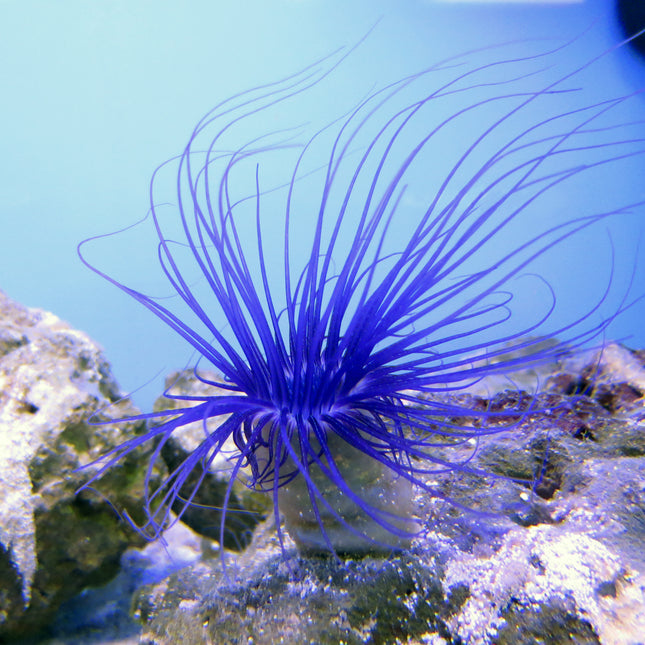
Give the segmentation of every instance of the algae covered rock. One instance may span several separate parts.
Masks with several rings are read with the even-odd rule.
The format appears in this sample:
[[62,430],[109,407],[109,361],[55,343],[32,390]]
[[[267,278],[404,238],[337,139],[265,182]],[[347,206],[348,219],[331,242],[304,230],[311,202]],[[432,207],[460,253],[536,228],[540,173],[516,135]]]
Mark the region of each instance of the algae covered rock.
[[[60,604],[89,585],[102,583],[116,574],[121,553],[130,545],[142,540],[120,519],[106,499],[91,491],[75,492],[91,476],[92,469],[75,472],[142,429],[143,421],[94,425],[90,422],[103,422],[139,413],[128,400],[118,401],[122,396],[99,346],[85,334],[74,329],[49,312],[22,307],[0,291],[0,590],[0,639],[21,639],[46,627]],[[129,456],[119,468],[110,470],[100,481],[101,492],[117,507],[124,508],[134,519],[140,517],[147,455],[142,450]]]
[[[65,642],[98,642],[116,616],[123,621],[133,592],[133,617],[141,623],[141,635],[133,622],[126,625],[131,642],[159,645],[174,643],[400,643],[425,645],[515,643],[639,643],[645,628],[645,496],[645,354],[615,345],[553,365],[539,374],[540,392],[488,387],[459,395],[472,409],[516,410],[503,432],[493,433],[478,445],[469,463],[473,471],[434,473],[430,481],[438,496],[417,492],[414,502],[422,532],[409,548],[389,554],[339,559],[302,555],[284,531],[280,543],[270,507],[259,506],[238,481],[223,550],[206,538],[219,537],[221,494],[228,481],[226,454],[206,476],[196,506],[184,518],[204,539],[177,525],[164,543],[125,552],[140,539],[103,498],[89,491],[75,493],[93,471],[74,471],[144,429],[144,421],[95,425],[90,422],[137,415],[137,410],[123,400],[98,346],[51,314],[22,307],[0,294],[0,641],[28,642],[30,635],[49,632]],[[96,487],[115,505],[140,520],[149,451],[139,450],[107,472]],[[173,469],[203,437],[204,424],[194,424],[176,435],[161,454],[167,467]],[[217,377],[209,373],[203,383],[185,372],[171,375],[167,383],[173,395],[203,395],[217,386]],[[450,464],[467,455],[471,445],[435,447]],[[155,473],[161,482],[163,463]],[[255,525],[263,513],[269,519]]]
[[[227,501],[225,517],[221,518],[229,482],[227,454],[233,454],[238,450],[230,438],[226,449],[216,456],[205,474],[196,468],[181,486],[180,499],[187,499],[192,496],[195,485],[201,480],[197,491],[192,498],[194,503],[182,512],[183,505],[179,499],[172,510],[181,514],[182,521],[199,534],[219,542],[221,535],[222,519],[224,523],[223,545],[228,549],[241,550],[249,544],[254,528],[271,507],[271,501],[268,495],[251,491],[237,479]],[[220,376],[210,371],[189,369],[168,374],[165,382],[166,392],[170,397],[196,397],[212,396],[224,393],[216,384],[222,381]],[[177,428],[162,447],[161,456],[169,471],[174,471],[199,445],[205,439],[205,428],[203,422],[193,422]],[[154,402],[153,411],[172,410],[190,405],[191,401],[161,396]],[[206,429],[213,431],[225,420],[226,416],[213,416],[206,421]]]
[[[418,520],[425,529],[409,550],[380,558],[344,559],[302,557],[287,537],[283,552],[271,518],[257,527],[252,544],[242,554],[226,553],[224,569],[219,557],[202,560],[138,592],[136,615],[144,624],[141,642],[147,645],[165,645],[176,642],[197,643],[382,643],[479,645],[570,642],[609,645],[641,643],[645,628],[645,529],[644,380],[645,355],[610,343],[601,355],[594,352],[558,363],[540,377],[541,392],[509,390],[463,393],[472,407],[519,410],[507,429],[482,441],[470,463],[474,472],[448,472],[431,477],[435,491],[471,511],[423,493],[417,494]],[[438,448],[452,462],[466,446]],[[479,470],[491,473],[489,479],[475,475]]]
[[147,623],[140,642],[150,645],[169,645],[173,643],[315,643],[321,645],[415,642],[430,633],[443,638],[450,636],[446,624],[461,601],[459,594],[444,599],[437,564],[432,560],[423,560],[418,553],[410,552],[389,558],[369,557],[357,560],[336,560],[332,558],[299,558],[291,542],[287,561],[275,537],[270,521],[261,526],[247,552],[241,556],[231,556],[224,571],[219,560],[205,561],[175,574],[159,585],[144,589],[140,595],[138,616]]

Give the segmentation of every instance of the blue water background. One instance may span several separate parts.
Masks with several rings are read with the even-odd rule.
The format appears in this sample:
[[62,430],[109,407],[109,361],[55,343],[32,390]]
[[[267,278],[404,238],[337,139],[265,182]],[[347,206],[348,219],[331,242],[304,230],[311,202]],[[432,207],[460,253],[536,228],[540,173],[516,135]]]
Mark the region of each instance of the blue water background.
[[[188,0],[184,2],[161,0],[64,0],[0,0],[0,288],[25,305],[50,310],[100,341],[124,390],[128,391],[190,361],[191,350],[148,311],[82,266],[75,247],[83,238],[120,229],[144,216],[148,208],[148,181],[155,166],[180,151],[195,122],[211,107],[232,94],[287,75],[344,45],[353,45],[378,22],[368,40],[334,74],[335,93],[310,105],[317,123],[337,117],[371,89],[421,69],[451,54],[514,39],[554,38],[554,43],[593,29],[576,51],[581,60],[603,51],[621,39],[611,0],[590,0],[574,3],[507,3],[359,0]],[[637,256],[645,253],[636,247],[645,215],[644,209],[567,244],[560,255],[562,284],[556,284],[561,301],[578,313],[606,282],[611,255],[607,239],[609,227],[616,251],[617,284],[626,283]],[[645,85],[644,62],[625,48],[586,80],[598,96],[625,94]],[[602,171],[626,203],[645,196],[644,159]],[[108,264],[104,267],[138,279],[158,270],[141,254],[111,255],[111,240],[104,240],[96,257]],[[639,305],[622,315],[610,328],[612,337],[630,337],[627,344],[645,348],[644,307]],[[134,395],[137,403],[147,409],[160,389],[159,378]],[[645,119],[645,98],[632,100],[625,119]],[[645,291],[645,262],[640,261],[634,281],[635,292]],[[290,114],[286,105],[284,121],[299,124],[310,117],[299,112]],[[564,203],[566,194],[555,195],[552,203]],[[576,203],[566,207],[575,216]]]

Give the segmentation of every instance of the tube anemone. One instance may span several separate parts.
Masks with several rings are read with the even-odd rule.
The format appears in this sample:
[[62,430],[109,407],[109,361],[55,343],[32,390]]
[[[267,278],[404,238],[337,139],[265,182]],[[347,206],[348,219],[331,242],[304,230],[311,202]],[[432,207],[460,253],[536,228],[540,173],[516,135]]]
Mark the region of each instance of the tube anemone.
[[[339,52],[280,81],[243,92],[217,105],[196,125],[182,153],[156,169],[150,187],[150,216],[160,267],[175,296],[171,299],[153,298],[92,266],[78,249],[85,264],[150,309],[223,376],[221,382],[202,381],[213,386],[213,395],[181,396],[185,404],[170,411],[141,415],[152,420],[148,433],[130,440],[106,456],[91,481],[144,442],[157,441],[155,460],[173,432],[191,422],[203,423],[203,442],[146,499],[147,522],[139,530],[152,539],[183,515],[209,469],[225,454],[230,477],[221,522],[222,543],[226,509],[236,478],[272,496],[279,536],[281,515],[295,541],[306,551],[352,552],[403,546],[419,531],[412,503],[412,488],[442,498],[431,477],[452,471],[486,475],[471,465],[472,452],[487,435],[513,428],[527,412],[519,409],[472,409],[450,396],[492,375],[503,375],[558,358],[601,335],[613,318],[628,305],[625,295],[609,316],[599,314],[611,291],[611,275],[593,302],[571,319],[557,323],[555,289],[530,271],[547,254],[586,229],[643,203],[593,209],[550,223],[540,205],[551,190],[589,176],[602,184],[602,169],[643,154],[643,140],[618,118],[628,95],[561,107],[575,91],[567,84],[598,64],[599,56],[548,82],[540,76],[564,47],[545,52],[497,59],[466,68],[469,57],[455,57],[374,91],[333,122],[309,133],[302,127],[253,132],[258,125],[275,122],[286,105],[323,86],[347,54]],[[544,296],[529,322],[519,320],[515,306],[524,278]],[[471,456],[457,462],[447,460],[438,449],[447,445],[471,447]],[[169,200],[157,194],[169,169],[175,169],[173,196]],[[444,104],[457,98],[461,107],[446,113]],[[190,475],[193,494],[179,496]],[[457,135],[476,128],[466,141]]]

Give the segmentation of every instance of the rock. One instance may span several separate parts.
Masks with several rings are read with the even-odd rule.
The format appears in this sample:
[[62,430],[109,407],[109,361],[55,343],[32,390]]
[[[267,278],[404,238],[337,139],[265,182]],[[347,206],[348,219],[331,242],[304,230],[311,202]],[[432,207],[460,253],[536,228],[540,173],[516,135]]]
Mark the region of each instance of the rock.
[[[426,529],[410,550],[387,557],[346,560],[301,557],[288,537],[282,548],[271,518],[259,526],[247,551],[203,560],[139,591],[136,607],[144,628],[140,643],[155,645],[175,643],[364,643],[449,644],[536,643],[642,644],[645,631],[645,435],[643,391],[644,353],[609,344],[601,356],[591,352],[574,360],[567,359],[539,379],[545,388],[533,394],[513,390],[459,395],[462,403],[519,413],[507,418],[508,429],[483,440],[470,466],[492,473],[488,478],[457,472],[434,476],[433,485],[448,498],[471,511],[425,495],[418,495],[419,518]],[[449,460],[466,456],[473,447],[441,448]],[[607,390],[617,393],[609,403]]]
[[[181,520],[199,534],[219,542],[220,538],[223,505],[229,480],[227,473],[229,469],[225,454],[220,453],[215,458],[208,472],[204,477],[194,498],[194,504],[183,512]],[[238,480],[228,501],[223,544],[228,549],[241,550],[250,542],[253,530],[271,505],[270,497],[261,493],[253,493]],[[195,371],[190,369],[171,373],[165,380],[166,392],[172,396],[212,396],[225,393],[223,389],[213,385],[221,381],[221,376],[208,371],[199,370],[201,381],[195,376]],[[177,468],[191,452],[197,448],[204,438],[204,430],[202,422],[194,422],[176,429],[162,448],[161,455],[170,473]],[[187,401],[161,396],[155,402],[153,410],[171,410],[190,405]],[[187,479],[180,491],[181,498],[188,498],[202,473],[196,469]],[[224,421],[225,416],[216,416],[208,419],[207,426],[214,429]],[[183,505],[179,502],[172,509],[179,514]],[[235,445],[229,440],[230,453],[237,451]]]
[[467,589],[468,597],[465,603],[449,621],[451,632],[472,645],[482,645],[494,642],[508,644],[541,642],[556,644],[568,642],[611,645],[640,643],[645,629],[645,575],[626,569],[617,552],[587,534],[561,526],[537,526],[508,532],[498,550],[488,557],[462,554],[447,565],[443,582],[446,591]]
[[[95,470],[75,472],[144,428],[144,422],[104,423],[111,420],[138,414],[138,410],[122,396],[100,348],[82,332],[73,329],[49,312],[22,307],[0,291],[0,590],[0,642],[16,639],[19,643],[47,628],[59,606],[88,585],[101,584],[117,574],[121,554],[131,545],[143,541],[115,512],[106,499],[90,491],[76,492]],[[100,489],[116,507],[125,509],[134,519],[141,518],[144,478],[148,455],[141,449],[124,460],[122,467],[111,469],[100,481]]]
[[219,560],[206,561],[186,569],[144,593],[139,602],[139,616],[149,623],[139,641],[148,645],[184,642],[197,643],[281,643],[347,644],[408,642],[406,638],[433,634],[447,636],[446,622],[461,601],[458,594],[448,599],[444,599],[437,565],[430,559],[422,561],[414,551],[388,559],[368,557],[360,560],[338,561],[332,558],[299,558],[292,547],[285,558],[269,520],[256,535],[251,547],[245,554],[232,556],[223,570]]
[[[589,352],[532,373],[512,375],[452,398],[463,407],[511,412],[505,419],[489,420],[495,432],[479,443],[437,446],[437,455],[451,462],[474,455],[470,471],[433,474],[431,484],[444,498],[418,494],[415,500],[422,532],[411,547],[386,556],[349,559],[303,556],[285,532],[279,539],[272,514],[259,504],[269,518],[256,526],[250,544],[243,548],[257,516],[242,526],[226,525],[235,538],[221,550],[209,538],[209,525],[219,525],[218,502],[226,475],[226,459],[217,463],[224,473],[208,473],[196,516],[186,516],[202,538],[178,523],[160,543],[125,551],[137,536],[101,496],[75,492],[93,471],[72,472],[145,428],[143,421],[93,426],[87,420],[137,416],[137,411],[121,396],[98,347],[50,314],[21,307],[0,296],[0,641],[28,642],[29,636],[48,631],[56,645],[113,641],[151,645],[183,643],[404,643],[410,645],[563,643],[642,644],[645,631],[645,415],[645,353],[610,344],[600,354]],[[143,481],[150,454],[142,449],[102,477],[98,488],[137,521],[143,504]],[[204,428],[200,425],[179,431],[163,457],[171,468],[194,448]],[[168,382],[174,395],[213,391],[217,381],[193,384],[187,373],[177,373]],[[258,504],[236,487],[238,511]],[[132,596],[135,616],[142,628],[127,617]],[[473,422],[466,417],[450,419],[455,424]]]
[[142,626],[131,616],[131,605],[133,593],[142,585],[158,583],[175,571],[200,560],[207,553],[216,553],[217,545],[198,536],[183,524],[178,523],[164,532],[163,539],[149,543],[142,549],[130,548],[122,556],[119,574],[104,586],[86,589],[80,594],[62,606],[51,629],[54,638],[48,641],[45,645],[86,645],[110,642],[117,642],[121,645],[137,645]]

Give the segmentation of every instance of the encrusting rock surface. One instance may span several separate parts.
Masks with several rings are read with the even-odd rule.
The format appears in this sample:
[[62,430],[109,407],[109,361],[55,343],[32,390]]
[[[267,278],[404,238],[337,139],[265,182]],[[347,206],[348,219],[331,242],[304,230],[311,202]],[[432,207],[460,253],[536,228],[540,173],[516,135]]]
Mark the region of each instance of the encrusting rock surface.
[[[143,428],[141,422],[90,426],[92,413],[100,420],[138,414],[127,402],[115,403],[120,395],[98,346],[48,313],[25,309],[0,294],[0,641],[23,643],[30,633],[49,631],[52,644],[113,642],[119,615],[127,626],[120,642],[144,645],[254,643],[494,645],[563,644],[639,645],[645,641],[645,354],[613,343],[530,374],[522,374],[459,396],[473,407],[523,410],[514,426],[482,441],[472,465],[495,475],[485,479],[462,474],[434,475],[432,484],[447,497],[473,508],[471,513],[420,494],[416,500],[424,532],[405,553],[357,559],[302,557],[288,540],[283,554],[269,511],[239,489],[235,501],[241,517],[246,507],[257,513],[242,523],[238,536],[220,550],[204,508],[191,521],[192,530],[179,524],[167,536],[167,544],[136,548],[136,535],[97,494],[75,492],[90,473],[73,471]],[[114,469],[96,486],[117,506],[136,516],[143,499],[142,480],[148,455],[141,451],[123,468]],[[191,448],[189,428],[165,456],[171,463]],[[204,506],[217,506],[219,477],[215,472],[204,489]],[[183,393],[205,386],[182,374],[171,376]],[[461,449],[445,447],[446,458],[459,459]]]
[[[72,328],[49,312],[23,307],[0,292],[0,643],[16,638],[19,643],[48,627],[60,605],[88,586],[105,583],[118,573],[120,555],[130,546],[143,541],[121,521],[105,499],[90,491],[76,492],[93,471],[74,472],[145,428],[143,422],[103,423],[111,419],[134,415],[138,412],[127,400],[119,401],[121,395],[100,348],[85,334]],[[114,469],[100,480],[102,492],[136,518],[140,516],[144,474],[148,455],[141,451],[128,458],[123,468]]]
[[418,503],[425,530],[409,552],[389,557],[339,561],[300,557],[291,544],[285,561],[270,520],[260,527],[245,554],[228,554],[224,572],[219,558],[201,561],[138,593],[137,614],[145,623],[141,644],[165,645],[182,640],[193,643],[368,643],[498,645],[575,643],[613,645],[645,644],[645,404],[645,353],[609,344],[600,355],[596,351],[545,368],[542,374],[517,374],[516,382],[541,382],[541,391],[535,395],[515,390],[464,395],[471,405],[528,410],[516,427],[483,440],[473,465],[500,476],[484,480],[463,475],[435,476],[435,484],[449,497],[474,509],[470,514],[420,494]]

